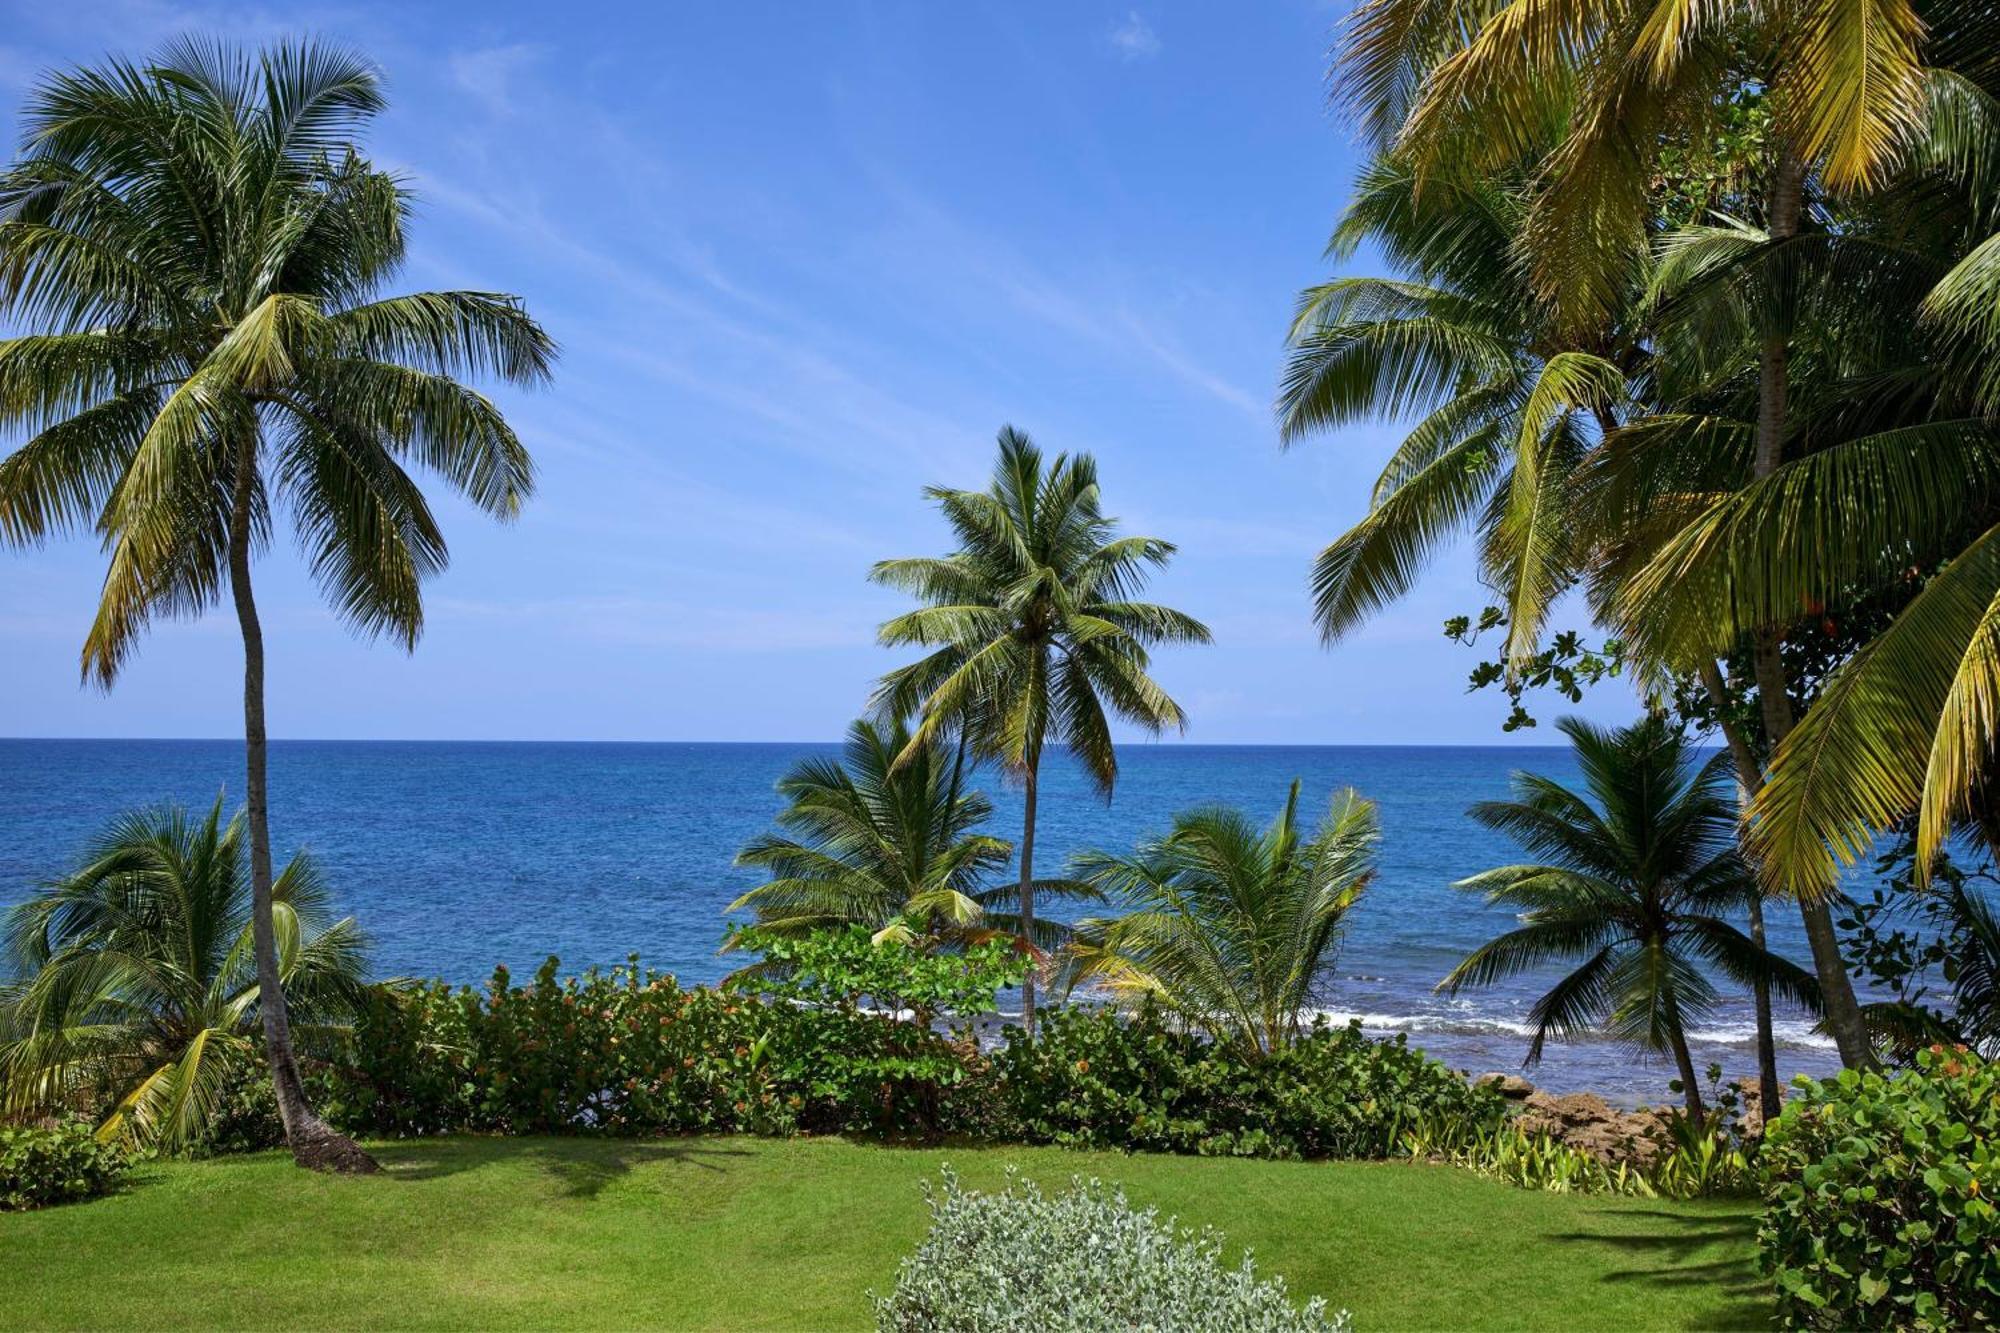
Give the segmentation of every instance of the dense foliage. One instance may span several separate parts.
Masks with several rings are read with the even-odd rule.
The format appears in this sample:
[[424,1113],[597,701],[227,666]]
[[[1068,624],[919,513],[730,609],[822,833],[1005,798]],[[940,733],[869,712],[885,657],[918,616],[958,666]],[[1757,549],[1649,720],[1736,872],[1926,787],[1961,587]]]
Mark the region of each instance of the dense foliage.
[[1213,1331],[1217,1333],[1342,1333],[1350,1326],[1345,1312],[1329,1316],[1321,1298],[1296,1308],[1281,1278],[1260,1279],[1248,1254],[1234,1269],[1222,1263],[1223,1237],[1209,1229],[1197,1233],[1128,1204],[1123,1194],[1093,1179],[1050,1197],[1031,1182],[1012,1180],[1000,1194],[965,1191],[947,1169],[941,1189],[925,1188],[934,1221],[925,1241],[902,1263],[893,1292],[877,1301],[877,1327],[887,1333],[927,1333],[1046,1328],[1098,1333],[1139,1329]]
[[26,1209],[91,1198],[109,1191],[130,1164],[123,1146],[96,1138],[87,1122],[68,1120],[49,1128],[0,1126],[0,1211]]
[[1825,1329],[1863,1327],[1981,1329],[2000,1325],[2000,1212],[1990,1197],[2000,1176],[2000,1066],[1967,1051],[1939,1046],[1919,1054],[1916,1068],[1892,1076],[1848,1071],[1822,1084],[1801,1083],[1800,1090],[1768,1133],[1763,1158],[1768,1208],[1759,1235],[1765,1267],[1775,1280],[1781,1318],[1790,1327]]
[[[355,1030],[352,1053],[332,1073],[328,1105],[350,1128],[389,1136],[452,1132],[657,1134],[700,1131],[944,1133],[990,1140],[1280,1158],[1384,1157],[1397,1153],[1404,1129],[1423,1120],[1497,1124],[1502,1100],[1404,1045],[1320,1024],[1277,1055],[1259,1060],[1172,1026],[1150,1006],[1128,1018],[1106,1009],[1068,1008],[1054,1013],[1033,1043],[1012,1028],[994,1051],[850,1002],[823,1003],[682,986],[668,975],[631,966],[559,980],[553,959],[523,988],[500,970],[485,991],[436,985],[376,989]],[[972,976],[990,998],[995,977],[1016,974],[995,959],[973,959]],[[818,987],[817,982],[773,982],[773,989]]]
[[1034,1043],[1012,1041],[992,1055],[1005,1125],[1024,1140],[1069,1146],[1284,1158],[1383,1157],[1397,1153],[1403,1129],[1425,1118],[1495,1125],[1502,1115],[1502,1100],[1396,1040],[1380,1042],[1364,1037],[1357,1027],[1334,1028],[1321,1021],[1275,1054],[1259,1059],[1172,1026],[1151,1006],[1127,1018],[1108,1010],[1071,1007],[1049,1015]]

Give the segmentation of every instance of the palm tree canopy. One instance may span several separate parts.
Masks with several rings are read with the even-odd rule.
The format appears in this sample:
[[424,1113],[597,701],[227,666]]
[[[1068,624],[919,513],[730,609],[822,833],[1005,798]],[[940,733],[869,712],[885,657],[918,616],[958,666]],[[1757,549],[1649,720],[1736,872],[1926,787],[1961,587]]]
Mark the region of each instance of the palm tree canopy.
[[1159,997],[1221,1040],[1239,1041],[1255,1052],[1270,1053],[1295,1037],[1338,943],[1346,917],[1372,879],[1379,832],[1375,806],[1350,789],[1334,795],[1327,816],[1309,837],[1301,832],[1297,816],[1300,785],[1296,780],[1278,817],[1261,831],[1240,811],[1216,806],[1177,815],[1169,832],[1122,856],[1094,850],[1078,856],[1071,871],[1126,906],[1123,915],[1078,923],[1071,983],[1098,982],[1117,995]]
[[444,566],[447,547],[408,466],[421,465],[486,512],[509,519],[533,487],[531,459],[495,404],[458,378],[485,374],[524,384],[546,378],[555,348],[514,297],[480,290],[383,295],[403,262],[410,197],[400,181],[359,157],[352,138],[383,105],[375,70],[339,49],[309,41],[276,46],[251,58],[224,45],[179,40],[147,66],[120,61],[45,78],[25,99],[21,158],[0,174],[0,318],[37,331],[0,341],[0,429],[27,437],[0,465],[0,539],[26,546],[84,526],[98,532],[110,560],[98,613],[82,651],[85,675],[108,684],[153,615],[196,615],[214,603],[223,587],[231,516],[247,504],[259,543],[285,513],[314,576],[346,622],[413,646],[422,626],[421,581]]
[[[964,759],[951,747],[936,741],[911,744],[910,729],[901,721],[861,719],[853,723],[839,759],[807,759],[791,770],[777,786],[789,804],[777,817],[778,829],[754,839],[739,852],[735,864],[764,870],[771,879],[737,898],[727,910],[753,912],[760,931],[796,935],[857,924],[877,931],[911,928],[951,944],[1015,932],[1014,883],[995,880],[1012,859],[1011,843],[979,831],[993,813],[985,795],[964,789]],[[1060,896],[1095,897],[1082,885],[1053,879],[1036,883],[1036,890]],[[1038,922],[1039,948],[1059,945],[1064,927]]]
[[1586,552],[1572,490],[1581,460],[1622,413],[1631,391],[1624,366],[1637,356],[1628,335],[1616,329],[1590,340],[1573,339],[1557,325],[1515,259],[1534,193],[1533,180],[1518,171],[1422,181],[1408,158],[1390,152],[1367,165],[1329,246],[1330,256],[1346,259],[1364,242],[1376,247],[1401,276],[1340,278],[1303,292],[1293,323],[1278,407],[1281,434],[1288,442],[1364,419],[1414,420],[1411,431],[1387,461],[1375,485],[1368,514],[1319,553],[1312,576],[1316,621],[1329,644],[1409,589],[1430,559],[1467,527],[1478,533],[1481,574],[1506,606],[1510,663],[1530,656],[1552,603],[1577,576]]
[[1087,455],[1059,455],[1049,461],[1024,433],[1007,426],[998,435],[1000,458],[987,490],[928,489],[959,545],[950,556],[888,560],[874,566],[872,580],[914,594],[925,605],[883,624],[879,639],[889,646],[918,645],[931,651],[883,679],[875,701],[885,716],[921,718],[910,743],[918,746],[977,718],[969,732],[979,754],[1017,769],[1032,767],[1049,739],[1065,745],[1105,793],[1114,785],[1117,768],[1108,719],[1113,714],[1151,731],[1183,725],[1182,710],[1151,677],[1148,648],[1162,643],[1207,643],[1208,628],[1180,611],[1136,600],[1150,570],[1165,566],[1176,548],[1155,537],[1117,535],[1115,522],[1103,513],[1095,462]]
[[1506,834],[1537,860],[1481,872],[1457,885],[1515,913],[1524,923],[1472,951],[1438,986],[1450,994],[1563,962],[1581,962],[1536,1002],[1529,1015],[1536,1028],[1526,1062],[1536,1064],[1549,1037],[1562,1040],[1600,1029],[1645,1051],[1660,1052],[1709,1013],[1718,999],[1710,969],[1747,984],[1763,977],[1787,998],[1810,1004],[1818,989],[1805,971],[1756,947],[1728,918],[1750,902],[1756,883],[1737,847],[1737,817],[1726,753],[1700,762],[1683,737],[1656,718],[1610,730],[1571,717],[1558,724],[1573,746],[1587,796],[1539,774],[1516,774],[1512,800],[1479,803],[1470,812],[1481,824]]
[[[9,1039],[0,1045],[0,1106],[13,1115],[77,1109],[106,1113],[100,1133],[176,1150],[200,1142],[230,1069],[255,1065],[259,1052],[258,989],[252,947],[246,832],[241,813],[223,823],[220,800],[201,818],[169,806],[117,818],[90,846],[79,869],[10,911],[4,940],[16,980],[0,988]],[[311,859],[301,852],[279,875],[272,890],[281,976],[294,1015],[307,1027],[345,1022],[359,999],[365,971],[365,941],[351,918],[328,922],[329,895]]]

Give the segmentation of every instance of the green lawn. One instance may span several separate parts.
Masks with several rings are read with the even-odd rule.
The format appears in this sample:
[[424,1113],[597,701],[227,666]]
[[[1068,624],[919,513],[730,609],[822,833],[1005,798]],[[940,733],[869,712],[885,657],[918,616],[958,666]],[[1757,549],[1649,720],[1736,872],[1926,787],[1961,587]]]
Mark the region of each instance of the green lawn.
[[19,1327],[834,1328],[867,1325],[867,1289],[884,1288],[926,1222],[918,1184],[949,1161],[971,1185],[996,1182],[1008,1162],[1049,1186],[1080,1172],[1123,1183],[1134,1200],[1219,1228],[1294,1287],[1353,1310],[1359,1333],[1418,1328],[1650,1329],[1763,1326],[1768,1311],[1751,1263],[1754,1213],[1747,1205],[1689,1205],[1528,1193],[1448,1168],[1385,1164],[1300,1164],[1013,1149],[905,1149],[826,1140],[701,1139],[650,1141],[465,1139],[381,1145],[382,1176],[350,1180],[307,1175],[274,1155],[144,1168],[120,1196],[0,1220],[0,1326]]

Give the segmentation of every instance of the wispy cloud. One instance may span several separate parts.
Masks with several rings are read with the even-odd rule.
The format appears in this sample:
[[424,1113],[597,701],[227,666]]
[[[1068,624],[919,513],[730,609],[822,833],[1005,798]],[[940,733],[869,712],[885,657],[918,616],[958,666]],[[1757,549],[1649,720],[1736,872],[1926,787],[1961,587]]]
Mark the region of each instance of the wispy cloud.
[[1127,62],[1138,62],[1152,59],[1160,53],[1162,44],[1156,30],[1137,10],[1130,10],[1122,21],[1111,30],[1108,39],[1113,49]]
[[521,75],[542,58],[547,48],[535,43],[512,43],[456,53],[450,57],[449,66],[453,82],[457,88],[478,100],[496,115],[510,115],[520,100]]

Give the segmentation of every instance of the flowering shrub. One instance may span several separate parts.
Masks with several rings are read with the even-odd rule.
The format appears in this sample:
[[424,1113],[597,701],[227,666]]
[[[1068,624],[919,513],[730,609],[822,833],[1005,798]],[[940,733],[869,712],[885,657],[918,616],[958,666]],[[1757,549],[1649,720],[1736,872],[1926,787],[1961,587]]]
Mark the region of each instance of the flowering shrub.
[[1789,1328],[1991,1329],[2000,1324],[2000,1215],[1991,1196],[2000,1183],[2000,1065],[1958,1048],[1933,1047],[1918,1054],[1917,1067],[1894,1075],[1848,1071],[1821,1083],[1806,1081],[1767,1134],[1762,1158],[1767,1206],[1759,1233],[1764,1266],[1776,1282],[1780,1317]]
[[1065,1145],[1260,1157],[1375,1158],[1398,1155],[1407,1127],[1446,1120],[1471,1126],[1499,1124],[1505,1103],[1494,1089],[1477,1088],[1398,1038],[1383,1043],[1369,1039],[1355,1026],[1335,1029],[1322,1021],[1293,1044],[1259,1061],[1169,1026],[1150,1006],[1129,1018],[1104,1009],[1069,1008],[1047,1015],[1033,1044],[1011,1040],[993,1059],[1004,1116],[1021,1139]]
[[1220,1333],[1346,1333],[1347,1313],[1329,1316],[1320,1298],[1300,1309],[1291,1303],[1281,1278],[1259,1279],[1248,1254],[1233,1270],[1222,1265],[1222,1238],[1211,1230],[1195,1232],[1129,1206],[1123,1195],[1092,1180],[1053,1197],[1012,1178],[1002,1194],[965,1192],[947,1170],[941,1191],[925,1187],[934,1222],[924,1242],[902,1263],[893,1293],[877,1300],[877,1325],[887,1333],[937,1333],[941,1330],[1059,1329],[1093,1333],[1140,1329],[1216,1331]]
[[72,1120],[50,1127],[0,1127],[0,1210],[22,1210],[90,1198],[107,1192],[129,1167],[129,1157],[121,1147],[97,1141],[87,1122]]

